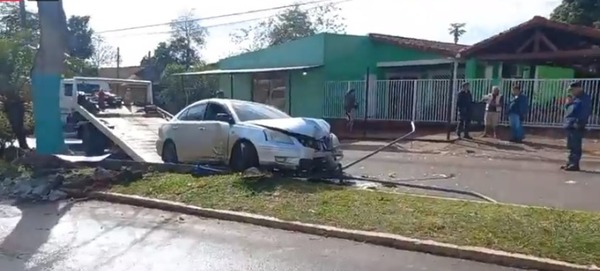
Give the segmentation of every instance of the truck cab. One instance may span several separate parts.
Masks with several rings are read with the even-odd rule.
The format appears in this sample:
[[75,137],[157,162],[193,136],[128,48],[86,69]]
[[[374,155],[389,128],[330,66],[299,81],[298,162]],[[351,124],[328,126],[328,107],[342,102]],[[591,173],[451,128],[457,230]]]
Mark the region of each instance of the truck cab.
[[75,109],[78,105],[78,99],[79,95],[90,95],[99,90],[110,90],[110,87],[108,83],[104,81],[86,80],[84,81],[78,80],[77,86],[74,86],[74,79],[63,79],[60,88],[60,98],[59,103],[61,114],[61,120],[67,133],[70,133],[77,130],[76,123],[71,123],[76,110]]

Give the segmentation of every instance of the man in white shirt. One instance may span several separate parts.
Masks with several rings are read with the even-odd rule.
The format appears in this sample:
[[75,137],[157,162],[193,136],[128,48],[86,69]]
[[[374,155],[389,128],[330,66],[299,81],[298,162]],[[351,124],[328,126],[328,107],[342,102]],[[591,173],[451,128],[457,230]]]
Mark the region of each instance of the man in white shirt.
[[484,97],[484,102],[486,102],[485,117],[484,121],[485,125],[484,132],[482,136],[487,137],[491,135],[495,138],[497,138],[496,129],[498,125],[502,109],[502,97],[499,87],[495,86],[492,88],[492,92]]

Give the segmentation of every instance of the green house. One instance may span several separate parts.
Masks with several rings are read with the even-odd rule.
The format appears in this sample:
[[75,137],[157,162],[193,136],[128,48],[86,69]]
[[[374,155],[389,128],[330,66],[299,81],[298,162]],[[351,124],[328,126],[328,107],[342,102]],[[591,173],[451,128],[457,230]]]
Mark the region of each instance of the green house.
[[[322,117],[327,108],[324,104],[325,100],[331,100],[326,98],[324,88],[335,88],[340,92],[336,99],[351,87],[364,92],[366,81],[374,85],[370,89],[377,88],[378,80],[401,79],[448,79],[452,77],[453,57],[466,46],[448,43],[378,34],[364,36],[344,35],[323,33],[260,50],[223,59],[218,62],[218,69],[196,73],[200,75],[214,75],[219,76],[221,88],[228,97],[271,104],[295,116]],[[389,99],[389,97],[368,96],[373,100]],[[464,74],[464,65],[460,64],[459,73]]]

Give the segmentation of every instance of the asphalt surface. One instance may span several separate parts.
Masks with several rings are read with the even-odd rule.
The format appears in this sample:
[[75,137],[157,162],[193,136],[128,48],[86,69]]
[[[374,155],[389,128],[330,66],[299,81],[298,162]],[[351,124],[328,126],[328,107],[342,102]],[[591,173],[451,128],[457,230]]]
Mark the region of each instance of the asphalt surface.
[[[483,158],[421,154],[382,152],[348,169],[347,172],[356,175],[364,175],[387,179],[400,179],[421,178],[439,174],[456,174],[455,178],[444,180],[438,180],[416,181],[411,183],[432,185],[447,188],[476,191],[500,202],[555,207],[559,208],[600,211],[600,167],[598,171],[578,172],[564,172],[559,169],[559,164],[535,161],[520,161]],[[401,191],[430,194],[438,196],[465,198],[469,197],[447,193],[433,192],[416,189],[402,189]],[[345,163],[351,162],[369,153],[361,151],[345,151]]]
[[97,202],[83,202],[74,204],[51,204],[16,207],[0,204],[0,271],[48,271],[52,270],[61,271],[127,271],[204,270],[285,271],[302,270],[345,271],[356,270],[425,271],[429,270],[444,271],[502,271],[514,269],[375,246],[343,240],[302,234],[230,222],[199,218],[155,210]]

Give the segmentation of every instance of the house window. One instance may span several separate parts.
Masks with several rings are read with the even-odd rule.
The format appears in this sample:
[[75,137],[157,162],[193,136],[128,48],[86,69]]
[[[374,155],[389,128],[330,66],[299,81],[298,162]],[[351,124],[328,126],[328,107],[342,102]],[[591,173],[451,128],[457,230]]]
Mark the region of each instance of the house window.
[[262,74],[253,74],[253,87],[252,92],[253,101],[273,106],[283,111],[286,111],[287,99],[286,100],[287,84],[287,78],[286,73],[266,73]]

